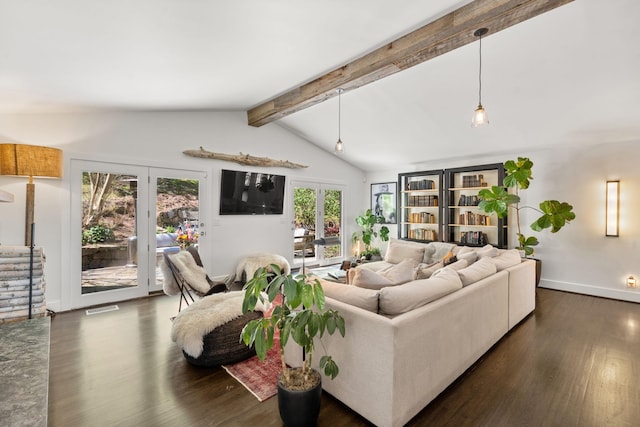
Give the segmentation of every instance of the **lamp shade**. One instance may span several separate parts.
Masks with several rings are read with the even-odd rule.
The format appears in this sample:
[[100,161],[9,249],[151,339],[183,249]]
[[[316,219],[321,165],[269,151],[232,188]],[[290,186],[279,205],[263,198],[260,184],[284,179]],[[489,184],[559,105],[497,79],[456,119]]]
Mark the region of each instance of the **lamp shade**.
[[62,157],[62,150],[56,148],[32,145],[4,143],[0,145],[0,175],[16,176],[39,177],[61,178],[63,176]]

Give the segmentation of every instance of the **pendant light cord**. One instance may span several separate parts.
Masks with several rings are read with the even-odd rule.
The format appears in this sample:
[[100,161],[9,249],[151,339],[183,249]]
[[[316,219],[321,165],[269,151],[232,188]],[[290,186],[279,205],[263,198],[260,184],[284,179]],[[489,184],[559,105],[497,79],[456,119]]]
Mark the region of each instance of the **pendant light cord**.
[[482,81],[482,76],[481,78],[482,72],[482,35],[480,35],[479,38],[479,105],[481,105]]
[[341,97],[342,89],[338,89],[339,99],[339,116],[338,125],[339,135],[338,139],[341,140]]

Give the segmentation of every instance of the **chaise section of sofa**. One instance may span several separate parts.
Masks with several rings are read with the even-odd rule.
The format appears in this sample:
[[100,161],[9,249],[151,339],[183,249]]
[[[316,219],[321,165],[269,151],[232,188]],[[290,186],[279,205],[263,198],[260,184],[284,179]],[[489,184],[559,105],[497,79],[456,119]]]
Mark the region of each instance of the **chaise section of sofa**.
[[[327,297],[327,306],[338,310],[345,319],[346,337],[325,336],[322,341],[327,351],[340,366],[340,374],[333,380],[323,379],[323,389],[379,427],[392,427],[404,425],[448,386],[535,308],[535,262],[526,260],[466,286],[453,287],[445,291],[431,290],[444,293],[433,298],[426,293],[420,297],[421,286],[427,287],[436,281],[420,280],[401,285],[386,295],[407,299],[402,287],[417,289],[416,299],[431,298],[403,308],[401,314],[385,314],[381,307],[381,290],[373,290],[323,281]],[[377,311],[375,304],[376,294],[378,298]]]

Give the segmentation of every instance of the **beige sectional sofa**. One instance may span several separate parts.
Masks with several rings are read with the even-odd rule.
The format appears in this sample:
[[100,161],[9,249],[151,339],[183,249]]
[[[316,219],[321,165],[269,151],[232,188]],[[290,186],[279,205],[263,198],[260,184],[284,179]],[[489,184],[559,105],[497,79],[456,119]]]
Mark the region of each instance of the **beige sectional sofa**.
[[[535,308],[535,262],[530,260],[521,261],[517,251],[498,251],[494,248],[461,249],[450,245],[446,252],[467,253],[476,252],[474,261],[465,267],[451,265],[433,273],[430,278],[413,280],[403,284],[369,288],[323,281],[328,307],[339,310],[346,323],[346,337],[327,336],[322,339],[326,351],[339,363],[340,373],[334,380],[323,379],[323,388],[371,422],[382,427],[403,425],[412,418]],[[445,252],[444,243],[422,244],[391,240],[384,261],[358,266],[378,272],[399,265],[395,256],[406,251],[410,259],[417,244],[424,246],[422,261],[414,270],[425,269]],[[291,364],[299,352],[288,351],[288,357]],[[482,271],[479,275],[470,268]],[[415,245],[411,249],[401,245]]]

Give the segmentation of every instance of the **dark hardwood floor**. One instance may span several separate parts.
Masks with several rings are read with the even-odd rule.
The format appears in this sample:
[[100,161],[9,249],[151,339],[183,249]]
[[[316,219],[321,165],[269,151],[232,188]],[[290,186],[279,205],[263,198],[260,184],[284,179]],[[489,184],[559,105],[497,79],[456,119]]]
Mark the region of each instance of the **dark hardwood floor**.
[[[640,426],[640,304],[629,303],[542,289],[537,289],[537,310],[505,337],[476,364],[412,420],[411,426]],[[52,319],[50,365],[49,426],[281,426],[276,397],[261,403],[219,367],[207,369],[190,366],[170,338],[170,317],[176,314],[178,302],[175,298],[162,295],[118,304],[121,310],[89,316],[83,310],[58,314]],[[324,394],[319,426],[367,426],[367,421],[330,396]]]

